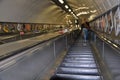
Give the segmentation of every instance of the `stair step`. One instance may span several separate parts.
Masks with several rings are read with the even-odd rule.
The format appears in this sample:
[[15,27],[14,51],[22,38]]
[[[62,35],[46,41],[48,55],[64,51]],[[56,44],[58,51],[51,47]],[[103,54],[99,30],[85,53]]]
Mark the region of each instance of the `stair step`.
[[92,55],[94,53],[88,52],[70,52],[67,54],[77,54],[75,55],[79,54],[83,55],[81,54],[86,55]]
[[75,51],[73,50],[81,51],[83,50],[90,51],[92,50],[90,48],[81,48],[77,47],[75,48],[69,49]]
[[67,74],[56,74],[56,75],[58,79],[53,79],[56,80],[100,80],[100,76],[88,75],[79,75]]
[[86,64],[81,64],[69,63],[63,63],[60,65],[64,67],[68,67],[81,68],[97,68],[96,64],[90,64],[92,63]]
[[72,49],[68,51],[72,52],[91,52],[91,50],[85,49]]
[[85,63],[87,63],[85,64],[91,63],[91,64],[96,62],[94,61],[77,61],[73,60],[75,61],[71,60],[73,61],[69,60],[63,60],[63,62],[68,63],[82,63],[80,64]]
[[83,43],[79,42],[77,44],[76,42],[74,46],[73,44],[73,46],[69,51],[67,55],[65,57],[63,61],[58,68],[52,80],[101,80],[101,77],[99,72],[99,68],[96,64],[93,53],[92,52],[89,44],[88,42],[86,46],[83,46]]
[[99,75],[99,73],[97,69],[91,69],[87,68],[89,69],[85,68],[69,68],[63,67],[59,67],[59,70],[58,68],[57,73],[64,74],[74,74],[81,75],[79,74],[84,75]]
[[73,60],[77,60],[84,61],[82,60],[86,61],[90,60],[94,60],[94,58],[78,58],[80,57],[69,58],[65,57],[65,59]]
[[71,53],[93,53],[90,51],[68,51]]
[[68,61],[95,61],[93,60],[84,60],[80,59],[82,60],[78,59],[74,59],[66,58],[63,60]]
[[65,57],[82,57],[93,58],[93,55],[81,55],[79,54],[77,55],[70,54]]

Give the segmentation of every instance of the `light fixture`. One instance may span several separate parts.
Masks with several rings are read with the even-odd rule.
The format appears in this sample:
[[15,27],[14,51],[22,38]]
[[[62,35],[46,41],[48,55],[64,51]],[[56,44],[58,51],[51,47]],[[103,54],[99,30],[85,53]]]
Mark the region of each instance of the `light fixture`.
[[76,18],[74,19],[78,19],[78,18],[74,13],[73,16]]
[[76,9],[75,10],[75,11],[85,9],[89,9],[89,7],[80,7]]
[[96,11],[98,10],[92,10],[89,12],[94,13],[98,12]]
[[117,48],[118,46],[115,44],[112,45]]
[[108,40],[108,43],[110,43],[112,42]]
[[68,5],[65,5],[65,8],[68,9],[69,8]]
[[59,1],[62,5],[64,2],[63,0],[59,0]]
[[[53,0],[53,2],[55,2],[57,6],[61,7],[65,12],[70,13],[74,16],[72,17],[76,17],[74,18],[78,19],[76,15],[77,14],[73,14],[75,13],[71,11],[73,11],[71,7],[69,6],[65,0]],[[59,5],[59,3],[60,3],[60,4]]]
[[107,40],[105,37],[104,40]]
[[77,20],[75,20],[75,23],[77,23]]
[[69,9],[69,12],[71,12],[71,9]]
[[73,14],[73,12],[70,13]]
[[86,11],[85,12],[81,12],[76,15],[78,16],[88,14],[90,13]]

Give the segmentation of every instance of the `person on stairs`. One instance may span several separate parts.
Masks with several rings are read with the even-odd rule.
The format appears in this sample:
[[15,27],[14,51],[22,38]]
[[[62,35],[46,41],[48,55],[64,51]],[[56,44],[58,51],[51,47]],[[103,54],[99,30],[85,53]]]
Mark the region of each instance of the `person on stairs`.
[[90,31],[89,21],[88,23],[86,19],[83,19],[81,26],[82,30],[83,43],[84,46],[86,46],[86,43],[89,37],[89,29]]

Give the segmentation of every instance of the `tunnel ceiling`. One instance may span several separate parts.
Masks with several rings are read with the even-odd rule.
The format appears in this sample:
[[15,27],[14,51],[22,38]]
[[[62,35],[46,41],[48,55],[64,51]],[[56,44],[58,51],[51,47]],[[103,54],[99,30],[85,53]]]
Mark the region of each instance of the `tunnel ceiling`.
[[82,17],[88,18],[90,20],[99,15],[105,12],[115,6],[119,4],[120,4],[120,0],[66,0],[67,2],[71,7],[76,14],[77,16],[81,18]]
[[[49,23],[54,24],[54,23],[58,24],[62,24],[65,23],[66,17],[68,14],[58,6],[51,0],[0,0],[0,22],[15,22],[32,23]],[[109,9],[115,6],[120,3],[120,0],[65,0],[73,10],[79,18],[80,17],[85,17],[91,19],[103,13]]]
[[13,22],[28,23],[43,23],[58,24],[62,24],[64,23],[64,19],[67,14],[61,9],[59,9],[61,8],[57,6],[50,0],[0,0],[0,22]]

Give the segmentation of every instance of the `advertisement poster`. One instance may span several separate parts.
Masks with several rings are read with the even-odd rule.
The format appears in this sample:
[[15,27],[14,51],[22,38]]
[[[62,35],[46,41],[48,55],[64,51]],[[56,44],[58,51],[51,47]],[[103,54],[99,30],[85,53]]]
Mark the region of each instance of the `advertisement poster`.
[[101,22],[102,20],[100,16],[99,21],[99,30],[102,31],[102,27]]
[[102,16],[102,24],[101,22],[102,26],[102,31],[104,31],[105,27],[105,16]]
[[96,21],[97,27],[96,25],[98,31],[99,29],[99,19],[97,20]]
[[25,30],[27,31],[31,31],[31,25],[29,24],[25,24]]
[[8,24],[8,27],[11,33],[12,31],[14,34],[15,30],[15,26],[12,24]]
[[17,26],[17,30],[20,32],[21,31],[23,31],[23,25],[22,24],[18,24]]
[[34,31],[35,29],[35,24],[31,24],[31,30]]
[[108,22],[107,13],[105,16],[105,30],[104,28],[105,32],[107,32],[108,26]]
[[115,31],[115,35],[118,36],[120,32],[120,7],[118,7],[115,13],[114,17],[114,21]]
[[97,29],[97,21],[94,21],[94,27],[96,31]]
[[0,23],[0,34],[2,31],[2,25]]
[[113,28],[113,19],[112,10],[108,15],[108,33],[110,34],[112,32]]
[[4,24],[3,27],[3,31],[7,33],[10,32],[8,24]]
[[18,32],[17,28],[18,24],[12,24],[13,27],[14,25],[15,32]]

